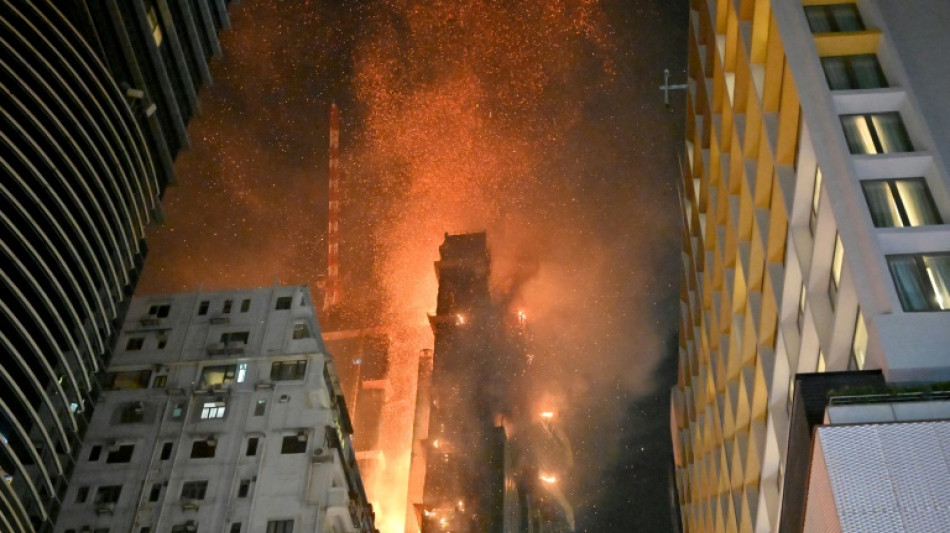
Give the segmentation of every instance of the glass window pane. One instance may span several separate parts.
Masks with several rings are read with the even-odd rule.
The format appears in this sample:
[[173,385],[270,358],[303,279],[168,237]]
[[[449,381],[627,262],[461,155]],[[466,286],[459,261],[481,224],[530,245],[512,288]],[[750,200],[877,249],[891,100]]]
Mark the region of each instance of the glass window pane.
[[834,20],[834,24],[836,31],[843,32],[862,31],[864,27],[855,4],[848,3],[833,5],[828,7]]
[[832,262],[832,277],[835,285],[839,287],[843,261],[843,245],[840,236],[836,236]]
[[925,181],[921,179],[903,179],[894,181],[900,201],[910,226],[918,226],[940,224],[941,220],[937,213]]
[[930,281],[922,278],[917,266],[916,257],[889,257],[888,261],[900,301],[905,311],[927,311],[930,307]]
[[823,6],[805,6],[805,11],[809,26],[812,33],[827,33],[832,31],[831,21]]
[[883,153],[907,152],[913,150],[910,140],[898,113],[873,114],[870,117],[880,142]]
[[877,153],[877,149],[865,116],[861,115],[850,115],[840,117],[849,149],[852,154],[872,154]]
[[892,196],[889,184],[885,181],[868,181],[861,184],[863,188],[872,218],[875,227],[904,227],[897,206]]
[[853,88],[848,75],[847,66],[844,57],[826,57],[821,59],[822,64],[829,86],[830,90],[845,90]]
[[851,70],[854,75],[855,87],[852,88],[865,89],[880,88],[887,87],[887,82],[883,74],[876,56],[872,54],[849,56]]
[[937,309],[945,310],[950,308],[950,255],[937,255],[935,256],[924,256],[923,260],[925,267],[927,276],[933,291],[934,303]]
[[868,339],[868,334],[864,320],[863,313],[859,311],[856,321],[853,338],[852,351],[852,355],[855,361],[858,370],[864,369]]

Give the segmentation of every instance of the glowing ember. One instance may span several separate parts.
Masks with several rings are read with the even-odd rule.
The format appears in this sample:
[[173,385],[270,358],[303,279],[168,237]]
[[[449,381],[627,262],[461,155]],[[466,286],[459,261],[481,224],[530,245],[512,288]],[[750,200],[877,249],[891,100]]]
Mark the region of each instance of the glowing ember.
[[540,413],[541,418],[548,420],[552,419],[554,417],[554,413],[551,411],[545,411]]
[[556,476],[551,475],[541,474],[539,477],[540,480],[546,483],[551,484],[555,483],[557,480]]
[[440,444],[439,439],[435,439],[432,443],[433,447],[435,448],[439,448],[440,446]]
[[464,325],[466,322],[465,316],[461,314],[458,314],[457,317],[457,323],[460,325]]

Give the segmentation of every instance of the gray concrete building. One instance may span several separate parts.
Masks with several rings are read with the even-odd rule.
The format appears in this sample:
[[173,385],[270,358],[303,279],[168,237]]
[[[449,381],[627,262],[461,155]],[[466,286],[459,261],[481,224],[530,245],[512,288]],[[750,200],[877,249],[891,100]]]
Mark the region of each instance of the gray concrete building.
[[265,289],[134,298],[119,338],[119,344],[102,382],[103,392],[97,404],[55,529],[56,533],[105,532],[291,532],[368,533],[375,531],[373,511],[367,501],[351,440],[352,428],[334,366],[324,347],[307,287],[278,287]]

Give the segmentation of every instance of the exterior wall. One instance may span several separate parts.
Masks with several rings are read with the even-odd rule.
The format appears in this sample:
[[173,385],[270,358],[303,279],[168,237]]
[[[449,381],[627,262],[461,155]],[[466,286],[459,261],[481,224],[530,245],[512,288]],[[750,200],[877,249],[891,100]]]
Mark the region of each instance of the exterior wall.
[[[889,381],[948,379],[950,372],[942,347],[950,341],[950,314],[941,311],[905,312],[888,261],[888,256],[950,251],[948,225],[875,228],[863,185],[874,180],[919,177],[927,184],[940,220],[950,220],[950,187],[944,159],[947,148],[935,142],[949,132],[939,83],[949,76],[947,62],[921,51],[942,49],[950,39],[939,27],[949,7],[905,9],[899,2],[865,0],[855,3],[866,30],[812,34],[803,8],[835,2],[768,0],[692,0],[690,29],[686,162],[681,190],[685,230],[679,380],[673,391],[672,429],[677,465],[677,486],[686,531],[777,531],[787,449],[789,404],[796,372],[880,368]],[[844,115],[898,112],[912,147],[906,151],[853,155],[840,118]],[[888,82],[884,88],[831,90],[820,58],[874,53]]]
[[[307,288],[280,287],[271,289],[157,296],[133,300],[88,433],[55,531],[149,531],[187,530],[214,532],[266,531],[270,521],[293,520],[293,531],[373,532],[373,518],[358,472],[350,437],[351,429],[331,359],[326,355]],[[101,488],[122,486],[115,502],[100,499]],[[306,371],[282,372],[272,365],[305,362]],[[186,483],[208,482],[203,496],[187,492]],[[195,446],[214,449],[211,457],[195,457]],[[124,446],[133,446],[130,456],[116,460]]]

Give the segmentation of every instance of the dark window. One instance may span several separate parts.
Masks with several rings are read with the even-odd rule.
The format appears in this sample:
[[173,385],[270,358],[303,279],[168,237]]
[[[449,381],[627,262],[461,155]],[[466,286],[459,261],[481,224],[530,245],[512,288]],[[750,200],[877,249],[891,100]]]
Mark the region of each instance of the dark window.
[[128,402],[119,406],[119,410],[118,423],[138,423],[143,421],[144,417],[144,404],[141,402]]
[[102,450],[102,446],[96,445],[91,448],[88,458],[89,461],[98,461]]
[[98,488],[94,502],[95,504],[114,503],[118,502],[121,493],[122,485],[115,485],[113,486],[103,486]]
[[144,526],[140,528],[139,533],[150,533],[151,529],[149,526]]
[[950,254],[935,254],[887,256],[888,262],[899,298],[904,311],[912,312],[923,311],[935,311],[950,310]]
[[244,498],[248,496],[251,482],[251,481],[246,479],[240,481],[238,493],[238,498]]
[[161,350],[165,348],[167,346],[167,342],[168,340],[166,334],[162,334],[158,336],[157,345],[157,349]]
[[293,533],[293,526],[294,522],[291,518],[290,520],[272,520],[268,521],[267,526],[266,533]]
[[863,181],[862,186],[871,214],[873,222],[876,227],[908,227],[941,224],[942,222],[933,200],[926,182],[923,178],[906,178],[885,180]]
[[254,416],[263,416],[265,412],[267,400],[265,399],[260,399],[256,401],[254,412]]
[[874,154],[908,152],[914,149],[899,113],[895,112],[861,115],[841,115],[841,121],[848,146],[852,154]]
[[89,492],[89,486],[82,486],[78,488],[75,500],[75,503],[85,503],[88,498]]
[[213,458],[216,450],[216,441],[213,439],[194,440],[191,452],[191,458]]
[[235,332],[230,332],[222,333],[220,338],[220,342],[225,344],[234,343],[247,344],[249,337],[249,331],[237,331]]
[[292,297],[289,296],[277,297],[275,309],[278,310],[287,310],[291,308],[292,302]]
[[811,32],[816,33],[849,32],[862,31],[865,27],[855,4],[851,3],[842,3],[838,4],[805,6],[805,12]]
[[311,338],[310,330],[307,324],[303,322],[298,322],[294,324],[293,335],[293,339],[297,340]]
[[161,305],[152,305],[149,310],[149,315],[154,316],[158,318],[165,318],[169,315],[170,311],[170,304],[165,304]]
[[306,453],[307,445],[307,436],[304,432],[297,434],[285,436],[282,438],[281,454],[297,454]]
[[257,452],[258,445],[259,439],[256,437],[252,437],[248,439],[246,450],[246,456],[255,456]]
[[272,363],[270,377],[271,381],[293,380],[304,379],[306,376],[307,359],[277,362]]
[[206,315],[208,311],[210,302],[208,301],[202,301],[199,305],[198,311],[198,315]]
[[181,497],[182,499],[201,500],[205,498],[208,482],[209,481],[191,481],[189,482],[185,482],[182,486]]
[[224,301],[222,309],[222,313],[227,314],[231,312],[232,304],[232,300],[228,299]]
[[249,310],[251,301],[250,299],[243,299],[241,305],[240,310],[243,314]]
[[161,483],[154,483],[151,487],[148,502],[154,502],[158,501],[161,493],[162,485]]
[[128,339],[126,346],[126,351],[136,351],[141,350],[144,344],[144,337],[133,337]]
[[823,57],[821,61],[830,89],[835,90],[870,89],[887,87],[887,82],[877,58],[875,54],[863,54],[859,55]]
[[173,443],[169,442],[165,442],[162,447],[160,456],[160,460],[168,460],[171,456],[172,451],[173,447]]
[[187,523],[181,524],[177,524],[172,527],[170,533],[193,533],[197,531],[198,522],[190,521]]
[[106,462],[111,464],[120,463],[130,463],[134,450],[134,445],[128,444],[126,445],[121,445],[111,449],[108,454]]
[[238,522],[231,524],[230,533],[241,533],[242,524]]

